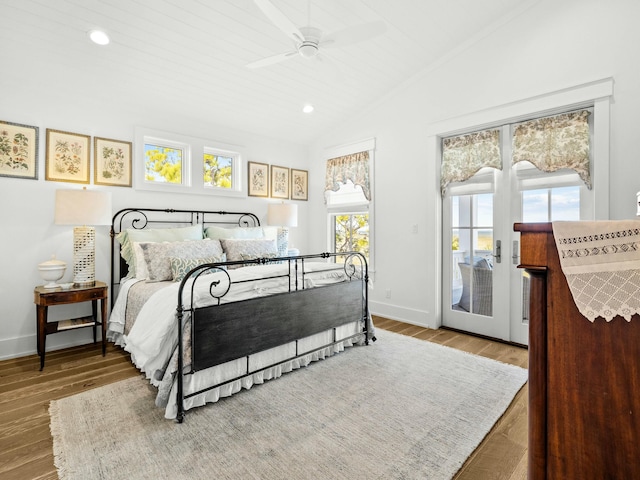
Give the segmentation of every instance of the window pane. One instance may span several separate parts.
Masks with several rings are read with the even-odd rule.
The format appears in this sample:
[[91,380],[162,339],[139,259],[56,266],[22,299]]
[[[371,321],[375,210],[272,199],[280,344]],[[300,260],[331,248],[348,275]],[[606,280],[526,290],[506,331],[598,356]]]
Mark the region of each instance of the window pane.
[[155,144],[151,144],[145,143],[144,147],[145,161],[145,178],[146,182],[166,183],[182,184],[183,149],[173,148]]
[[229,189],[233,188],[232,180],[233,176],[233,157],[205,153],[203,157],[204,171],[204,185],[208,187],[215,187]]
[[492,294],[493,288],[492,269],[494,236],[493,221],[493,194],[476,194],[451,197],[452,205],[452,222],[460,218],[459,226],[453,226],[451,230],[451,254],[452,262],[451,289],[452,309],[457,311],[470,312],[479,315],[492,316]]
[[553,188],[551,192],[551,221],[576,221],[580,220],[580,186],[572,186],[570,187],[563,187]]
[[[334,241],[334,251],[337,253],[354,251],[363,254],[368,262],[369,258],[369,214],[344,214],[344,215],[334,215],[334,230],[335,234]],[[344,257],[338,257],[338,260],[344,260]]]
[[459,211],[460,207],[459,202],[460,197],[458,196],[452,196],[451,199],[451,203],[452,221],[451,226],[456,227],[460,225],[460,218]]
[[565,221],[575,221],[580,220],[580,186],[570,186],[568,187],[558,187],[546,189],[529,190],[522,192],[523,200],[523,214],[522,221],[526,223],[531,222],[544,222],[564,220]]
[[522,222],[526,223],[541,222],[545,222],[549,221],[548,216],[548,189],[539,189],[537,190],[528,190],[522,192],[523,200],[522,205],[523,211],[522,218]]
[[474,196],[476,203],[475,213],[477,218],[475,224],[478,226],[493,226],[493,194],[479,194]]

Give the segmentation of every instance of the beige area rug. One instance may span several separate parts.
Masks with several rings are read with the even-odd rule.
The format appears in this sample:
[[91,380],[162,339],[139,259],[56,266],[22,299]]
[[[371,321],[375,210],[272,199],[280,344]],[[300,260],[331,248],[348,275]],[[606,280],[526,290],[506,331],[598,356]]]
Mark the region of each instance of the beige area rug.
[[454,475],[504,412],[527,378],[527,370],[424,341],[384,331],[377,331],[378,341],[368,346],[348,348],[344,352],[213,404],[188,412],[183,425],[164,419],[164,410],[154,408],[154,393],[142,378],[134,378],[52,402],[50,409],[55,461],[61,479],[314,479],[326,478],[379,479],[449,479]]

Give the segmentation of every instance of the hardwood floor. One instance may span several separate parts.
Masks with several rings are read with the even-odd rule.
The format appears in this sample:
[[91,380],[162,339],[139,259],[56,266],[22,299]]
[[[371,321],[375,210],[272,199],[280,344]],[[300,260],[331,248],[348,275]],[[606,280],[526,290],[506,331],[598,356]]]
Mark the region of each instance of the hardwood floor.
[[[44,371],[40,372],[38,355],[34,355],[0,362],[0,479],[9,480],[58,479],[53,462],[52,440],[49,428],[49,401],[61,398],[137,375],[138,371],[131,365],[128,353],[110,344],[103,358],[99,343],[47,353]],[[494,479],[513,480],[526,479],[527,461],[527,385],[517,395],[509,408],[457,474],[455,479],[474,480]],[[447,330],[432,330],[378,317],[374,317],[376,327],[444,345],[527,368],[527,350]]]

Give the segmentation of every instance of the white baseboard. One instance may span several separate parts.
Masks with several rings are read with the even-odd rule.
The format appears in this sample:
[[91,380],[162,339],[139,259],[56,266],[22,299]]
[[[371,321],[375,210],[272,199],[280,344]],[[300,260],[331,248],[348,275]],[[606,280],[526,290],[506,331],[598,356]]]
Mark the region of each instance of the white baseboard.
[[0,340],[0,360],[4,360],[12,358],[16,358],[31,355],[36,353],[36,335],[31,336],[19,337],[16,338],[6,339]]
[[[37,338],[35,334],[16,338],[0,340],[0,360],[23,357],[37,354]],[[64,332],[64,335],[48,335],[46,341],[46,352],[57,350],[70,347],[92,343],[93,339],[91,329],[81,329],[85,332],[78,331],[74,332]],[[98,333],[98,343],[100,343],[100,333]]]
[[385,303],[370,301],[369,303],[369,307],[371,314],[383,317],[390,319],[428,328],[437,329],[439,326],[435,324],[434,320],[428,311],[413,309]]

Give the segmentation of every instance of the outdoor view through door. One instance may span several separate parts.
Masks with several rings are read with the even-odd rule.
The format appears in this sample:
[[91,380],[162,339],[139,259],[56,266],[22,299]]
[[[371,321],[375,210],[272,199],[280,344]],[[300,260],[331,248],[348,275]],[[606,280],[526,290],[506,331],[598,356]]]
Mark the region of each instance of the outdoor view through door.
[[443,325],[470,332],[524,344],[528,343],[529,297],[529,276],[519,268],[519,235],[512,230],[515,222],[545,222],[591,218],[589,147],[590,143],[589,110],[582,110],[443,139],[441,184],[443,196],[443,283]]

